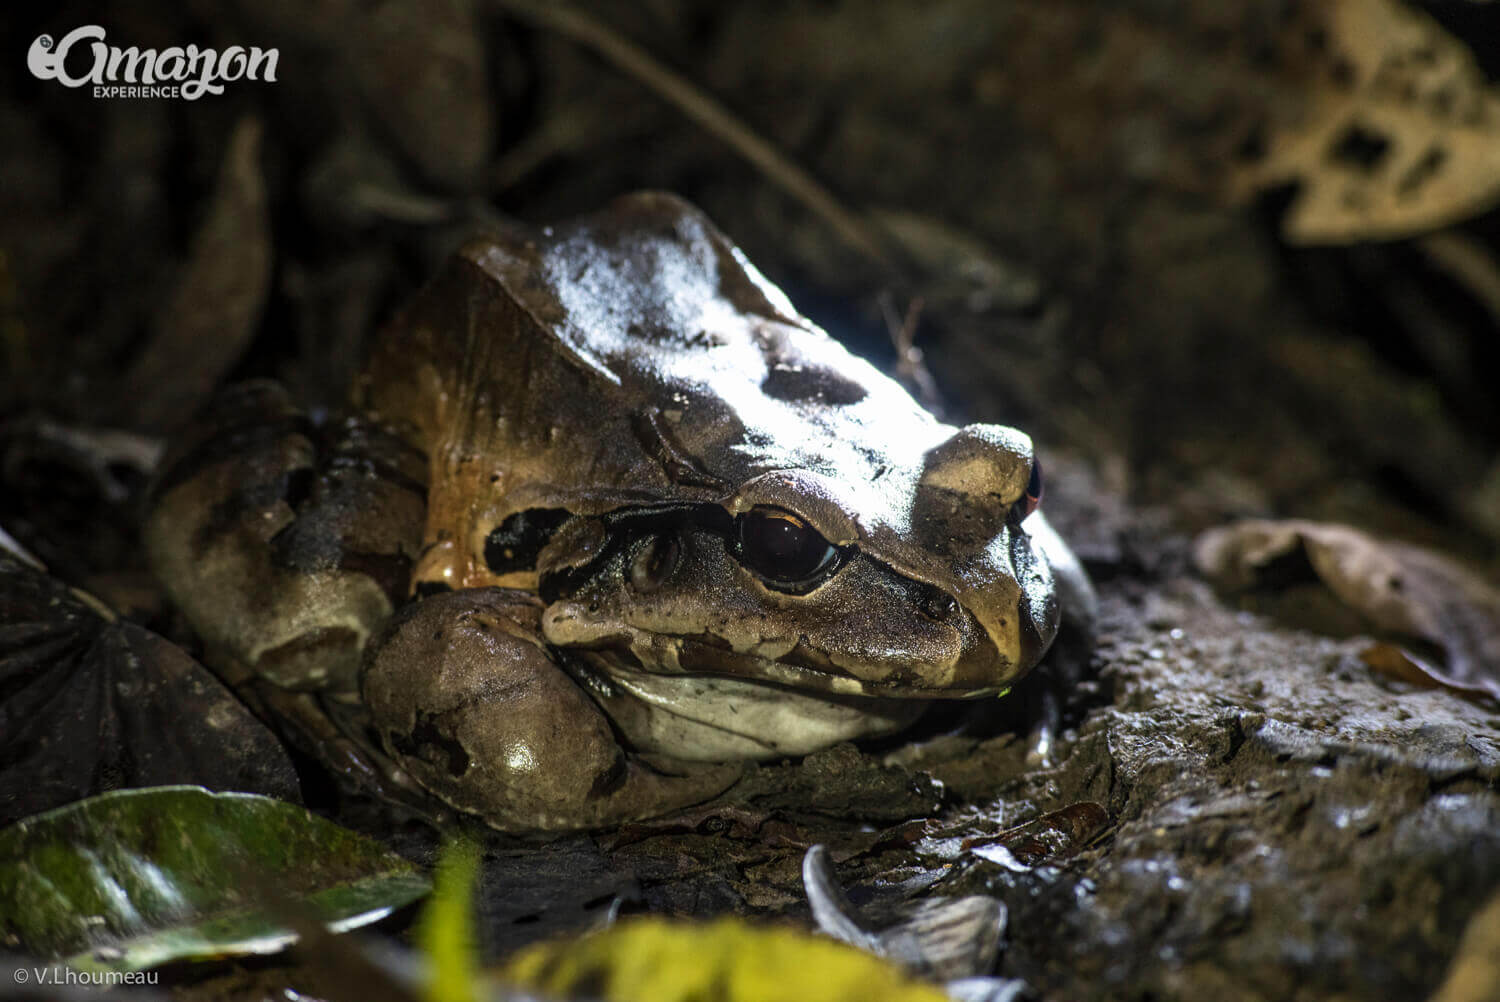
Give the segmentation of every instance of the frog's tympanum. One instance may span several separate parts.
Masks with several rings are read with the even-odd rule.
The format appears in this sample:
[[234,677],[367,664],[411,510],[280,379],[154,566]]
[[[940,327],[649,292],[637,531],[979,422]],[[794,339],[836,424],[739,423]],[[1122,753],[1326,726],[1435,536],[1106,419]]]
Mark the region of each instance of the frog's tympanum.
[[1059,624],[1056,574],[1076,572],[1076,562],[1036,512],[1041,479],[1028,436],[1005,426],[942,424],[897,385],[808,322],[699,211],[668,195],[640,194],[565,226],[511,230],[467,244],[379,338],[352,390],[352,418],[306,416],[276,384],[249,384],[226,393],[163,467],[146,533],[156,572],[205,642],[208,660],[232,681],[269,685],[292,701],[311,699],[347,740],[453,805],[513,831],[593,827],[658,814],[710,798],[733,782],[746,760],[803,755],[847,739],[889,734],[911,723],[930,700],[1000,695],[1043,656]]

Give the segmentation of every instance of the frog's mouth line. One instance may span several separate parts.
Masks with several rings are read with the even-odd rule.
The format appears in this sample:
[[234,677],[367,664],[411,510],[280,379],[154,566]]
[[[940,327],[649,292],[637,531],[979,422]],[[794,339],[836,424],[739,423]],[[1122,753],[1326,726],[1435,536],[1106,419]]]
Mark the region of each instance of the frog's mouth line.
[[799,658],[797,650],[779,660],[748,653],[737,652],[721,644],[692,637],[649,636],[634,643],[622,637],[620,644],[600,646],[583,652],[600,663],[605,670],[664,675],[721,678],[764,683],[801,693],[816,692],[834,696],[873,697],[891,700],[975,699],[1002,696],[1010,687],[993,686],[976,689],[939,688],[923,686],[904,673],[879,681],[859,679],[830,664],[809,664]]
[[690,761],[762,760],[810,754],[843,741],[885,736],[909,727],[929,708],[930,699],[885,699],[878,696],[831,693],[738,675],[648,673],[611,651],[589,652],[588,665],[574,663],[573,676],[605,706],[607,715],[632,747]]

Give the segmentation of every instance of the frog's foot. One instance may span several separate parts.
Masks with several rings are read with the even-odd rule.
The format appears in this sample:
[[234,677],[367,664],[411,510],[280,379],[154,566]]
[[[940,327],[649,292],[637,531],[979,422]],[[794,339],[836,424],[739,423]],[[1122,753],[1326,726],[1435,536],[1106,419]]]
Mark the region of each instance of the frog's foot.
[[288,690],[272,685],[252,682],[238,689],[239,694],[259,714],[274,721],[275,727],[286,741],[315,758],[332,775],[341,790],[402,808],[412,815],[440,825],[451,813],[374,744],[363,707],[345,700],[324,699],[319,693]]
[[163,463],[144,530],[145,544],[158,578],[204,640],[209,662],[234,683],[251,676],[285,688],[353,692],[362,648],[404,596],[425,520],[425,457],[382,428],[356,417],[316,424],[292,405],[285,390],[271,382],[256,382],[234,387],[219,396]]
[[367,657],[362,686],[372,722],[391,755],[424,786],[460,809],[476,813],[503,830],[547,831],[600,827],[659,814],[709,799],[732,784],[741,774],[740,765],[705,765],[643,759],[623,749],[603,711],[551,657],[540,633],[541,603],[529,594],[508,589],[484,588],[441,594],[411,604],[397,616]]

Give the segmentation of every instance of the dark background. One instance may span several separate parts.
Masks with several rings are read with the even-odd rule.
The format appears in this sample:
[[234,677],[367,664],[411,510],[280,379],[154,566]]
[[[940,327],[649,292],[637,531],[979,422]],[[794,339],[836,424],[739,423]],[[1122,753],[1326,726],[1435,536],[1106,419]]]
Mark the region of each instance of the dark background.
[[[1495,734],[1494,716],[1422,702],[1435,721],[1420,740],[1385,735],[1386,751],[1355,754],[1333,706],[1357,704],[1349,651],[1314,635],[1280,633],[1217,606],[1187,568],[1191,534],[1242,516],[1328,519],[1439,548],[1492,578],[1500,571],[1500,223],[1484,179],[1499,176],[1500,124],[1485,74],[1500,74],[1500,10],[1460,1],[1380,9],[1426,13],[1413,30],[1437,41],[1397,47],[1407,69],[1451,59],[1457,37],[1480,67],[1430,107],[1469,101],[1490,110],[1455,119],[1397,92],[1402,129],[1371,119],[1339,133],[1292,176],[1258,178],[1275,145],[1357,90],[1373,43],[1341,35],[1340,12],[1375,4],[1269,0],[739,4],[670,0],[590,4],[594,43],[521,3],[399,0],[274,5],[202,1],[8,9],[0,81],[0,523],[62,578],[167,633],[173,627],[137,550],[141,497],[161,445],[220,384],[274,375],[315,406],[337,406],[367,338],[465,234],[500,216],[558,220],[640,187],[672,190],[699,204],[816,322],[911,385],[950,420],[1012,423],[1037,437],[1050,474],[1048,505],[1104,592],[1106,628],[1057,773],[1030,768],[1009,751],[1004,778],[946,773],[950,791],[994,801],[1007,824],[1077,801],[1101,802],[1112,820],[1073,869],[986,879],[1011,907],[1011,947],[1002,966],[1051,998],[1118,997],[1419,997],[1436,984],[1466,921],[1496,882],[1497,766],[1435,767],[1421,741]],[[523,904],[488,904],[492,946],[579,924],[623,884],[657,912],[801,914],[793,849],[716,831],[710,842],[571,840],[542,862],[523,854],[489,859]],[[277,82],[241,82],[200,101],[102,99],[30,76],[24,58],[32,38],[102,23],[113,46],[256,45],[280,48]],[[1474,193],[1465,205],[1398,232],[1356,202],[1394,156],[1426,142]],[[873,256],[785,186],[785,168],[757,165],[690,113],[720,105],[832,193],[880,247]],[[1344,235],[1314,242],[1289,235],[1288,216],[1310,189],[1340,185],[1354,193]],[[598,33],[641,49],[687,84],[687,110],[596,45]],[[877,900],[892,861],[866,847],[856,893]],[[1375,803],[1370,830],[1347,833],[1330,804]],[[1408,703],[1375,685],[1371,714],[1409,720]],[[1335,735],[1290,739],[1266,717]],[[920,357],[904,351],[900,329],[909,318]]]
[[[908,239],[886,237],[906,280],[895,282],[770,177],[634,78],[568,39],[496,7],[453,1],[437,4],[142,4],[106,12],[89,4],[11,11],[0,161],[6,357],[0,414],[46,413],[66,421],[166,431],[192,409],[199,387],[152,408],[166,381],[276,374],[308,396],[335,401],[364,339],[456,240],[492,212],[545,221],[594,208],[624,190],[668,188],[700,203],[813,318],[882,364],[895,359],[880,295],[899,318],[920,297],[916,336],[952,417],[1017,423],[1053,449],[1077,453],[1130,499],[1163,505],[1192,528],[1229,514],[1270,513],[1340,518],[1454,546],[1482,565],[1496,559],[1500,347],[1484,297],[1432,260],[1419,239],[1292,247],[1278,228],[1299,179],[1233,200],[1233,173],[1325,87],[1338,48],[1319,3],[935,4],[599,5],[595,16],[729,109],[876,227],[902,213]],[[257,44],[281,49],[278,82],[241,83],[200,101],[105,100],[30,77],[22,54],[36,34],[101,22],[112,45]],[[197,233],[209,216],[232,128],[253,119],[261,133],[252,161],[264,194],[218,237],[222,272],[265,258],[267,281],[248,291],[214,275],[174,303]],[[199,306],[222,316],[202,327],[233,346],[206,360],[148,346]],[[1429,10],[1494,62],[1495,15],[1484,4],[1441,3]],[[1474,213],[1457,231],[1484,257],[1494,243],[1494,214]],[[9,525],[25,537],[31,517],[10,497]]]

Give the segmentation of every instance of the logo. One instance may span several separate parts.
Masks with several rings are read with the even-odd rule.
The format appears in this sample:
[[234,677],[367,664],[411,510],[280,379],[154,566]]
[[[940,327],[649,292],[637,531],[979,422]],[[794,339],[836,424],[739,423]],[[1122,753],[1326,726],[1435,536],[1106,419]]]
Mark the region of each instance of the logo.
[[[199,99],[206,94],[223,95],[226,82],[255,81],[275,82],[279,51],[275,48],[231,46],[222,51],[193,45],[141,50],[134,46],[123,49],[105,44],[106,30],[100,25],[86,25],[70,31],[58,41],[48,34],[39,35],[31,44],[27,58],[28,69],[38,79],[55,81],[73,89],[92,84],[94,97]],[[78,73],[70,72],[69,62]]]

